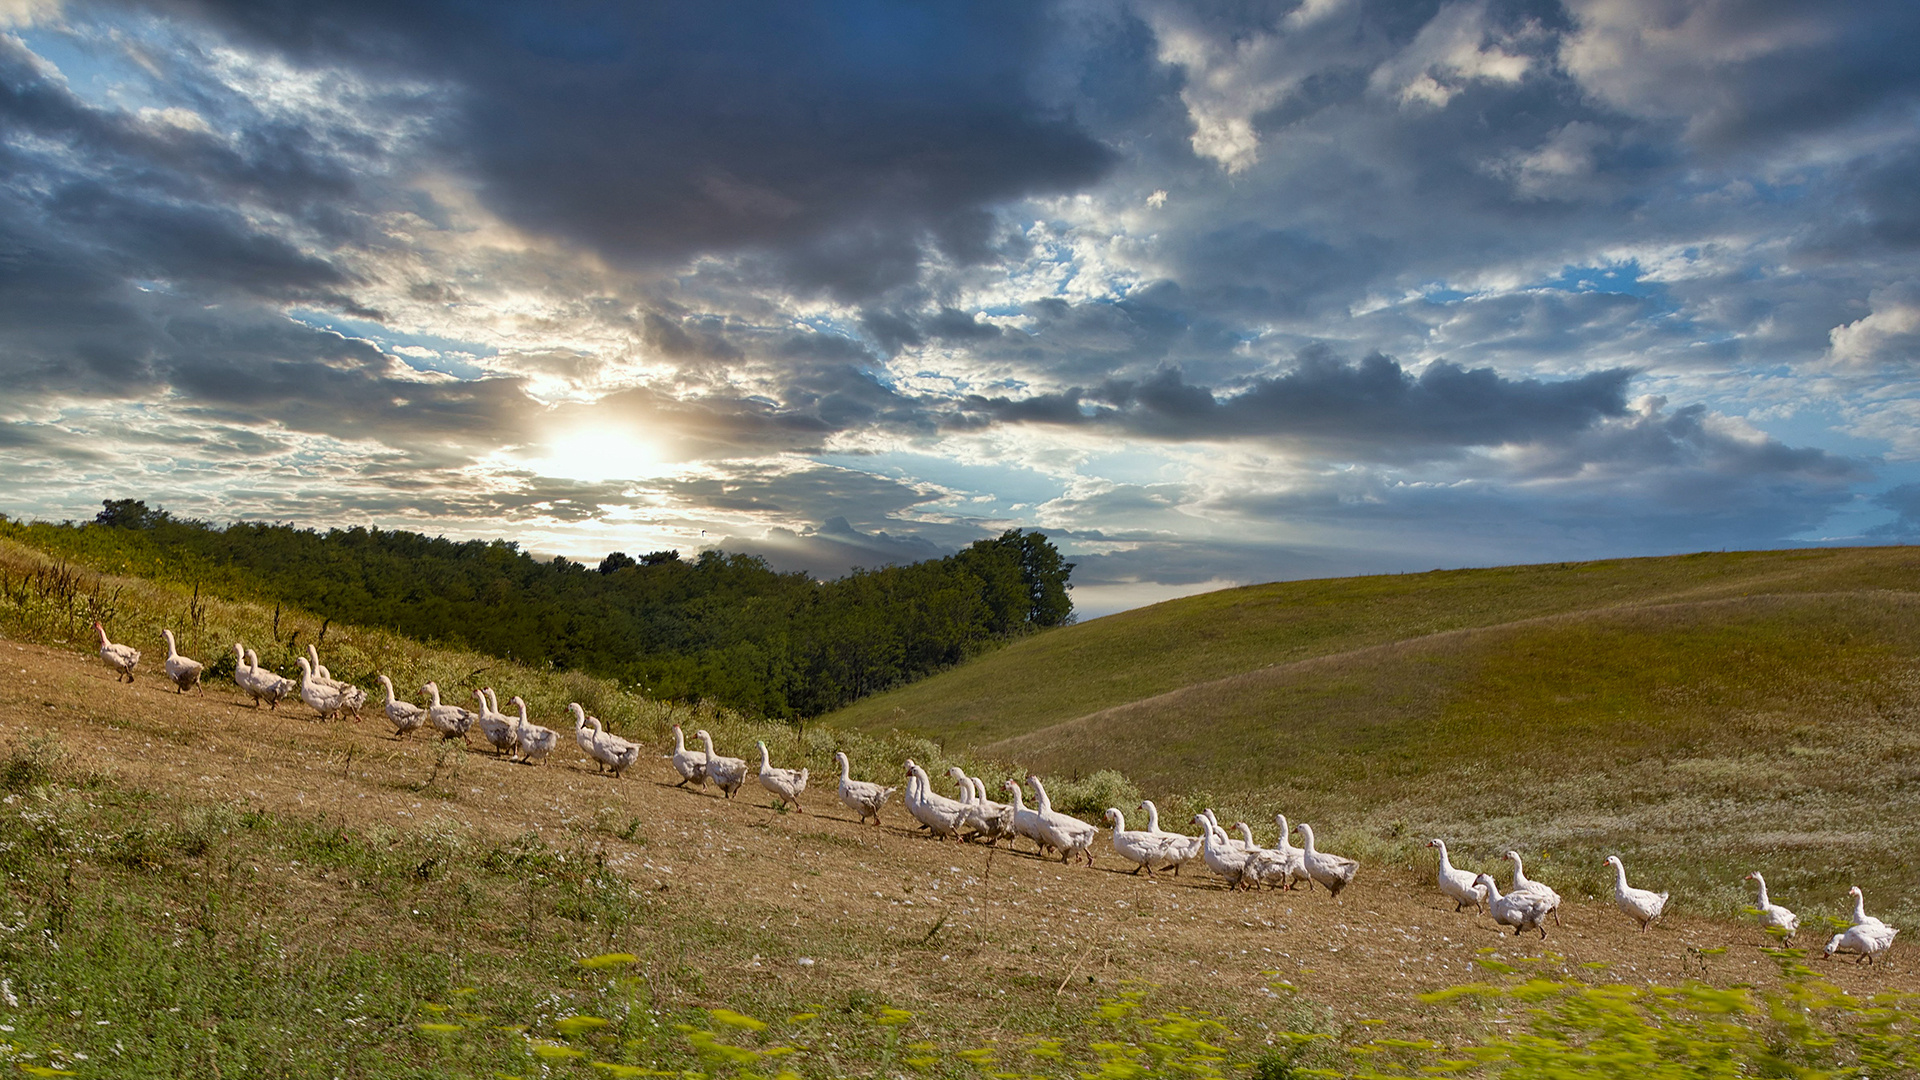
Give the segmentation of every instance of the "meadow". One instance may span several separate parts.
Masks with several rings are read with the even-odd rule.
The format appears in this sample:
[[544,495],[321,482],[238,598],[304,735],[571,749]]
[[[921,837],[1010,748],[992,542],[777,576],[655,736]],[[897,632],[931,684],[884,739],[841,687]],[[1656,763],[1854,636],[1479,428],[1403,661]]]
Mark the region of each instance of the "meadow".
[[946,745],[1061,774],[1117,769],[1152,797],[1192,797],[1254,822],[1280,812],[1334,828],[1342,850],[1412,866],[1428,836],[1491,855],[1512,847],[1564,875],[1588,896],[1611,892],[1602,859],[1610,853],[1701,909],[1732,917],[1748,902],[1740,879],[1752,868],[1798,893],[1833,894],[1856,882],[1904,919],[1920,915],[1920,835],[1913,777],[1920,774],[1920,553],[1908,547],[1724,554],[1265,585],[1175,601],[1045,635],[825,718],[860,730],[944,731]]
[[[1914,1026],[1904,994],[1920,988],[1906,963],[1805,973],[1754,929],[1688,892],[1670,922],[1640,936],[1606,904],[1567,887],[1574,870],[1557,855],[1532,869],[1570,894],[1568,926],[1546,941],[1512,939],[1436,900],[1415,834],[1363,815],[1421,788],[1408,763],[1381,756],[1407,734],[1366,732],[1362,713],[1327,713],[1325,770],[1351,793],[1329,828],[1367,861],[1363,883],[1337,903],[1304,894],[1233,895],[1196,875],[1154,884],[1119,873],[1109,852],[1095,870],[915,837],[895,805],[885,829],[857,825],[834,804],[821,771],[836,748],[882,779],[905,757],[1009,776],[1010,762],[915,734],[764,723],[720,710],[662,703],[602,679],[516,665],[271,607],[211,600],[182,587],[90,574],[19,547],[0,549],[0,864],[7,872],[0,950],[0,1051],[28,1074],[122,1076],[858,1076],[1602,1076],[1692,1054],[1696,1076],[1871,1065],[1868,1075],[1897,1076]],[[572,759],[536,769],[422,740],[387,740],[374,709],[364,724],[312,722],[296,702],[256,712],[217,674],[206,692],[177,696],[155,672],[155,650],[137,686],[119,686],[90,653],[93,616],[148,650],[171,625],[188,652],[210,659],[237,638],[283,666],[313,638],[337,675],[520,693],[549,724],[575,699],[658,751],[671,724],[703,725],[736,754],[765,738],[780,761],[814,765],[818,795],[805,814],[779,812],[753,788],[732,802],[673,787],[665,763],[650,757],[617,782]],[[1835,611],[1759,597],[1688,616],[1732,707],[1751,708],[1740,650],[1768,666],[1825,640],[1812,685],[1862,694],[1877,666],[1846,667],[1854,639],[1897,645],[1908,610],[1894,597],[1878,616],[1837,623]],[[1466,686],[1485,686],[1458,725],[1504,694],[1555,695],[1465,647],[1421,664],[1456,665],[1427,688],[1429,725]],[[1055,786],[1077,806],[1131,805],[1133,777],[1064,771]],[[1593,625],[1549,622],[1530,634],[1560,663],[1594,651]],[[1847,763],[1813,753],[1802,801],[1844,781]],[[1793,889],[1816,935],[1839,904]],[[1560,807],[1515,829],[1585,828]],[[1633,701],[1627,668],[1600,702]],[[1142,787],[1171,776],[1147,756],[1138,762]],[[1211,796],[1198,788],[1177,793],[1170,816]],[[1530,746],[1519,759],[1544,769],[1553,748]],[[1899,824],[1877,819],[1861,833],[1899,837]],[[1646,746],[1621,746],[1622,761],[1644,761]],[[1644,633],[1631,619],[1607,633]]]

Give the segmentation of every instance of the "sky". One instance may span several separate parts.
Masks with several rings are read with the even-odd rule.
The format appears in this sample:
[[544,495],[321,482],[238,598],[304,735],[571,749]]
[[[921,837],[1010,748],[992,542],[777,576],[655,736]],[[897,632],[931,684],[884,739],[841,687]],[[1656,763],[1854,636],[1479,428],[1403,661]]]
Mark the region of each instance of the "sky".
[[1043,530],[1070,558],[1082,618],[1222,586],[1283,579],[1727,549],[1915,541],[1920,519],[1920,4],[1743,0],[709,3],[215,0],[0,0],[0,510],[15,518],[88,519],[109,498],[140,498],[191,518],[404,528],[596,561],[608,551],[742,550],[817,576],[939,556],[1012,527]]

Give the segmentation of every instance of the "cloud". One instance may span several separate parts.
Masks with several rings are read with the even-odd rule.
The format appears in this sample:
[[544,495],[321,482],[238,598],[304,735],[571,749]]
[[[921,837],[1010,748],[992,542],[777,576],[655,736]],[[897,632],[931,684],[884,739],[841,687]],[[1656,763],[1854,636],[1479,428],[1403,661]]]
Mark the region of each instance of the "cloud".
[[615,258],[671,262],[714,251],[772,251],[795,282],[852,296],[872,293],[913,271],[924,244],[961,259],[978,257],[986,210],[1008,199],[1080,188],[1108,171],[1113,154],[1034,94],[1031,71],[1050,29],[1044,11],[1031,4],[886,7],[849,3],[758,7],[577,5],[526,18],[503,8],[448,3],[352,6],[248,2],[182,4],[182,10],[207,13],[243,39],[277,48],[297,64],[344,62],[371,70],[421,72],[456,86],[457,116],[443,137],[479,175],[487,204],[522,228],[559,235]]
[[1910,483],[1896,486],[1875,497],[1874,502],[1884,509],[1893,511],[1896,516],[1894,520],[1873,527],[1868,534],[1874,538],[1913,542],[1920,539],[1920,484]]
[[1904,382],[1920,327],[1913,6],[1852,0],[1817,10],[1741,0],[1184,3],[638,7],[593,1],[548,12],[464,4],[78,0],[5,9],[19,32],[0,37],[0,445],[0,493],[14,506],[82,516],[129,485],[195,513],[398,524],[468,536],[507,531],[568,554],[740,542],[817,573],[954,548],[1007,527],[1043,525],[1080,547],[1083,581],[1133,597],[1262,577],[1784,542],[1879,490],[1913,447],[1919,399]]
[[1570,0],[1567,6],[1579,28],[1561,42],[1560,61],[1581,86],[1607,104],[1635,115],[1684,123],[1690,142],[1721,152],[1836,130],[1874,118],[1894,99],[1911,97],[1920,84],[1910,53],[1899,44],[1920,29],[1920,15],[1911,6],[1860,0],[1809,8],[1757,0]]
[[870,569],[942,558],[952,551],[916,536],[893,536],[884,531],[869,534],[853,529],[843,517],[832,517],[814,529],[800,530],[777,527],[760,537],[721,536],[716,546],[723,550],[761,556],[778,572],[802,572],[821,579],[838,578],[856,569]]
[[1448,454],[1461,448],[1563,441],[1606,417],[1624,414],[1628,369],[1604,371],[1561,382],[1506,378],[1489,368],[1469,370],[1438,360],[1416,376],[1388,357],[1376,353],[1350,365],[1325,350],[1309,350],[1300,356],[1296,368],[1281,376],[1255,378],[1243,389],[1223,395],[1185,382],[1178,371],[1168,370],[1141,382],[1121,381],[1021,399],[972,397],[966,406],[970,414],[1005,421],[1114,429],[1129,436],[1178,441],[1253,438],[1299,446],[1314,454],[1349,460],[1382,460]]
[[1839,364],[1857,367],[1884,365],[1910,367],[1920,360],[1920,282],[1901,281],[1873,291],[1869,301],[1871,312],[1863,318],[1833,328],[1830,333],[1830,358]]

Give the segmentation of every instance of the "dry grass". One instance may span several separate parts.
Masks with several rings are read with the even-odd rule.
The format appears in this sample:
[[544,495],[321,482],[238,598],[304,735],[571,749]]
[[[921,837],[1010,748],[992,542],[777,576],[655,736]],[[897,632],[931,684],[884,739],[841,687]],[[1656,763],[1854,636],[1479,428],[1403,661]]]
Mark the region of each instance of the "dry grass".
[[1494,626],[1545,615],[1769,594],[1920,590],[1920,550],[1895,547],[1728,553],[1273,583],[1179,599],[1035,636],[938,676],[859,702],[824,719],[837,726],[877,731],[897,728],[963,746],[987,743],[1196,684],[1280,665],[1463,629]]
[[1872,592],[1774,596],[1625,608],[1449,633],[1316,659],[1205,683],[981,747],[986,752],[1048,770],[1114,766],[1179,805],[1193,791],[1259,821],[1278,811],[1331,826],[1339,842],[1406,863],[1431,835],[1484,862],[1510,847],[1547,859],[1576,889],[1598,896],[1610,888],[1600,861],[1610,852],[1696,909],[1733,916],[1749,899],[1740,881],[1748,869],[1764,869],[1778,896],[1831,896],[1858,882],[1892,918],[1920,915],[1920,897],[1909,889],[1920,867],[1920,730],[1920,595]]

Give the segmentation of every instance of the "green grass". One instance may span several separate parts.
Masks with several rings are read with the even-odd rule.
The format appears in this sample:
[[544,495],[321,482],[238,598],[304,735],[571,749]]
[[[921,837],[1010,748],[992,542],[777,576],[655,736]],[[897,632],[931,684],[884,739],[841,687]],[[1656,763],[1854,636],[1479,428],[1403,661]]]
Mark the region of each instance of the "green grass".
[[857,703],[822,719],[838,727],[877,731],[896,728],[960,746],[981,745],[1180,688],[1284,664],[1461,629],[1491,626],[1544,615],[1764,594],[1920,590],[1920,552],[1910,547],[1726,553],[1276,583],[1225,590],[1120,613],[1026,640],[932,678]]
[[[181,799],[73,771],[54,742],[38,739],[6,748],[0,781],[0,1061],[36,1075],[137,1077],[334,1076],[374,1077],[752,1075],[797,1065],[805,1076],[891,1075],[947,1061],[962,1075],[977,1075],[957,1054],[976,1047],[977,1017],[902,1011],[886,996],[850,983],[790,985],[741,973],[747,957],[818,956],[823,965],[880,951],[938,950],[830,925],[821,937],[799,937],[762,913],[717,903],[695,892],[644,890],[609,868],[605,834],[584,821],[557,845],[531,835],[496,838],[444,817],[407,830],[348,828],[324,815],[281,814]],[[1093,1015],[1076,1003],[1063,1007],[1050,977],[988,997],[996,1020],[1026,1034],[980,1053],[1043,1075],[1074,1075],[1063,1063],[1089,1060],[1083,1029]],[[1199,1035],[1224,1026],[1144,1013],[1146,992],[1125,994],[1123,1037],[1159,1034],[1131,1054],[1200,1060]]]
[[1493,980],[1428,996],[1425,1007],[1457,1035],[1444,1043],[1369,1026],[1326,1033],[1193,1009],[1193,988],[1125,987],[1088,1008],[1043,1008],[1051,978],[991,1003],[1000,1036],[985,1040],[974,1016],[915,1014],[859,989],[800,998],[749,979],[709,988],[733,966],[706,961],[713,954],[777,949],[781,935],[714,918],[690,901],[639,891],[608,870],[587,829],[559,848],[530,837],[494,840],[447,822],[404,833],[345,829],[321,816],[292,816],[186,802],[65,769],[57,745],[15,745],[0,764],[0,1060],[23,1074],[116,1077],[778,1077],[933,1076],[1284,1078],[1442,1076],[1552,1078],[1844,1075],[1914,1077],[1920,1015],[1904,996],[1848,997],[1781,952],[1784,979],[1770,989],[1618,984],[1541,979],[1483,956]]
[[[439,685],[445,702],[471,707],[475,688],[495,686],[504,709],[516,693],[528,702],[530,718],[572,737],[568,702],[578,702],[614,732],[656,748],[670,747],[670,727],[681,724],[691,745],[696,729],[707,728],[722,753],[753,759],[755,742],[765,739],[778,765],[811,768],[816,791],[831,799],[826,782],[838,774],[833,753],[846,751],[858,776],[892,784],[901,783],[900,763],[912,757],[944,787],[946,768],[959,764],[973,774],[1004,775],[1004,765],[981,755],[946,751],[937,741],[897,732],[869,733],[816,724],[801,725],[753,718],[713,705],[659,701],[631,686],[579,672],[526,665],[375,629],[332,623],[295,608],[209,597],[180,586],[89,571],[12,541],[0,540],[0,629],[18,638],[91,653],[95,647],[90,624],[102,619],[112,639],[143,650],[138,678],[158,681],[164,650],[161,629],[174,629],[182,653],[207,663],[206,681],[231,683],[233,642],[241,641],[258,653],[262,665],[298,679],[297,660],[313,641],[333,675],[369,690],[368,722],[385,725],[379,674],[388,674],[401,697],[424,702],[420,689],[430,679]],[[1055,803],[1074,812],[1096,814],[1114,798],[1138,797],[1122,778],[1089,779],[1054,777]],[[292,698],[281,706],[304,714],[306,706]]]
[[889,725],[1058,776],[1112,768],[1132,779],[1176,822],[1204,804],[1270,827],[1276,811],[1315,824],[1325,847],[1372,860],[1424,867],[1426,838],[1447,838],[1458,863],[1490,867],[1510,847],[1544,862],[1565,893],[1610,896],[1603,856],[1620,853],[1637,881],[1674,892],[1686,911],[1736,917],[1750,900],[1741,878],[1762,868],[1779,894],[1813,909],[1831,907],[1857,882],[1891,919],[1920,917],[1920,784],[1920,551],[1883,548],[1728,554],[1277,584],[1175,601],[1047,635],[829,718],[868,731]]

